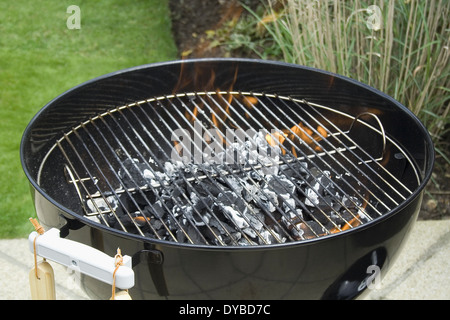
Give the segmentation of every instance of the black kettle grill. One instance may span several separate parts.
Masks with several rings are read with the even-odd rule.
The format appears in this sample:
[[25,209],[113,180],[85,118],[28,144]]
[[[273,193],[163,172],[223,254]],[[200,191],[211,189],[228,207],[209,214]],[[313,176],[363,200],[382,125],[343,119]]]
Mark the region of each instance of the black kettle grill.
[[[81,84],[49,102],[32,120],[24,132],[21,147],[22,166],[31,184],[32,195],[39,221],[46,229],[57,228],[63,238],[76,241],[113,256],[118,247],[131,258],[136,284],[129,292],[134,299],[349,299],[359,297],[370,285],[375,273],[382,277],[393,263],[419,212],[423,190],[431,175],[435,151],[427,130],[407,108],[388,96],[368,86],[336,74],[292,64],[247,59],[199,59],[146,65],[116,72]],[[85,275],[81,283],[92,298],[109,298],[111,287]]]

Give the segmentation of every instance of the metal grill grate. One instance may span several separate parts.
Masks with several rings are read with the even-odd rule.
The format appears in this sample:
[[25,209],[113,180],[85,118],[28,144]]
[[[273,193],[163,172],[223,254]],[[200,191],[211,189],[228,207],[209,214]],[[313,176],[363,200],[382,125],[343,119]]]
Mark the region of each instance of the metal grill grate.
[[[309,239],[347,230],[377,218],[402,203],[412,192],[386,163],[396,155],[404,158],[409,165],[414,168],[408,156],[388,135],[376,115],[368,112],[353,116],[308,101],[268,94],[216,91],[177,94],[148,99],[112,109],[82,123],[60,138],[56,144],[65,161],[65,172],[68,183],[73,184],[85,214],[105,225],[144,236],[168,241],[221,245],[268,244]],[[262,146],[254,141],[262,137],[267,147],[265,157],[259,154],[236,163],[245,143],[255,143],[262,150]],[[374,143],[363,145],[359,142],[362,135],[369,135]],[[225,156],[230,156],[233,161],[225,163],[217,162]],[[226,133],[239,131],[238,139]],[[260,135],[248,134],[254,131]]]

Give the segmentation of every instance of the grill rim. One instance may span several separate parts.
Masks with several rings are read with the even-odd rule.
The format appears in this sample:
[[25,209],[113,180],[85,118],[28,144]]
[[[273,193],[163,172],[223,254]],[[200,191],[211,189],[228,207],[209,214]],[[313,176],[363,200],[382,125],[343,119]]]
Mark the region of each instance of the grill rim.
[[[204,58],[200,59],[177,60],[165,62],[147,64],[121,70],[97,77],[82,83],[66,91],[50,101],[36,113],[27,126],[23,134],[20,146],[20,157],[23,170],[32,187],[60,211],[67,214],[72,218],[92,227],[127,239],[131,239],[151,244],[159,244],[167,246],[207,250],[233,251],[238,250],[267,250],[307,245],[321,241],[327,241],[336,237],[344,237],[351,233],[360,232],[391,217],[402,210],[416,200],[422,193],[431,176],[435,158],[434,146],[426,128],[422,123],[411,111],[396,100],[384,93],[374,88],[350,78],[324,70],[282,62],[271,61],[256,59],[226,58]],[[26,162],[26,148],[32,128],[37,120],[45,116],[45,112],[52,107],[53,103],[64,97],[68,97],[87,86],[101,80],[110,79],[118,75],[148,68],[199,62],[215,62],[244,63],[249,62],[296,68],[300,70],[306,70],[333,77],[343,80],[353,86],[357,86],[370,91],[393,104],[414,121],[421,133],[421,137],[425,140],[426,150],[425,156],[428,167],[424,173],[419,167],[413,157],[412,159],[421,179],[418,187],[401,203],[391,210],[373,220],[348,230],[344,230],[337,233],[325,235],[315,238],[292,242],[269,244],[262,244],[254,246],[215,246],[204,244],[179,243],[165,240],[153,239],[102,225],[76,213],[62,205],[49,196],[38,184],[35,178],[33,178]],[[50,153],[48,149],[43,159]],[[50,147],[54,144],[49,142]]]

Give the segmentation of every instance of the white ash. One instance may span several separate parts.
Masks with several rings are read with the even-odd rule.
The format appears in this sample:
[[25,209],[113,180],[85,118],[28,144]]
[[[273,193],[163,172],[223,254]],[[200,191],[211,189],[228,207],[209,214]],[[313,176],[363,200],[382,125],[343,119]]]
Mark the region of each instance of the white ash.
[[249,225],[247,221],[243,218],[241,214],[230,206],[224,206],[223,209],[227,215],[231,216],[231,217],[236,226],[240,229],[243,229],[249,227]]
[[86,205],[87,205],[90,212],[91,213],[95,213],[99,212],[115,210],[117,208],[118,202],[115,196],[108,196],[106,199],[102,197],[89,199],[86,201]]
[[148,169],[145,169],[143,172],[143,177],[148,180],[152,180],[156,178],[155,177],[153,173]]
[[315,188],[307,188],[306,190],[306,194],[307,198],[305,200],[305,204],[308,206],[314,207],[320,203],[318,194],[316,193],[318,192],[313,189]]

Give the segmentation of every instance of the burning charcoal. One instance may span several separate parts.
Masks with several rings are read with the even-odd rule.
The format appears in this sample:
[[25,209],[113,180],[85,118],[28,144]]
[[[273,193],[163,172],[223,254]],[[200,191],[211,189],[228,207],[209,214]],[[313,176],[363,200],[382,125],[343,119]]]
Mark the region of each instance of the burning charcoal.
[[261,237],[261,238],[258,239],[259,244],[263,245],[266,244],[271,244],[276,242],[276,240],[268,230],[264,230],[260,233]]
[[[193,210],[192,206],[188,205],[189,206],[180,207],[182,206],[178,206],[176,207],[181,209],[179,210],[177,210],[177,217],[180,217],[184,224],[185,222],[186,224],[186,219],[190,220],[192,224],[193,223],[196,223],[193,216]],[[199,218],[199,223],[201,223],[200,219]]]
[[300,228],[303,232],[302,236],[306,239],[309,239],[317,237],[318,235],[322,235],[326,232],[321,225],[314,221],[308,221],[307,225],[303,222],[299,224]]
[[255,229],[259,231],[261,231],[262,230],[264,226],[262,222],[263,220],[264,222],[264,215],[260,213],[259,214],[255,212],[256,213],[249,213],[248,210],[245,210],[243,214],[247,219],[249,221],[249,225],[250,225]]
[[247,228],[249,225],[247,221],[243,218],[241,214],[230,206],[225,206],[225,205],[221,207],[221,208],[226,216],[240,229]]
[[192,205],[195,211],[200,212],[202,212],[206,210],[211,207],[214,201],[210,196],[206,196],[204,197],[200,196],[200,197],[195,194],[196,193],[191,193],[190,197],[191,199]]
[[240,178],[228,177],[224,180],[226,180],[227,185],[229,185],[231,190],[237,195],[240,196],[242,192],[243,188],[243,187],[238,180]]
[[292,216],[296,216],[296,211],[299,210],[301,213],[301,209],[298,209],[296,207],[296,203],[295,199],[290,197],[287,195],[281,195],[279,198],[280,200],[282,211],[283,209],[282,213],[285,213],[292,217]]
[[134,159],[127,158],[122,162],[123,167],[118,171],[118,174],[124,184],[126,188],[133,188],[139,186],[145,186],[148,182],[144,175],[144,170],[148,176],[150,172],[148,165],[140,163],[138,159],[132,158]]
[[210,216],[208,213],[204,214],[199,214],[195,212],[192,206],[187,206],[185,210],[183,212],[183,218],[189,219],[190,222],[197,226],[204,226],[204,225],[209,223],[209,220]]
[[149,169],[148,168],[144,168],[142,172],[142,174],[146,181],[156,183],[155,178],[155,176],[153,172]]
[[322,174],[320,170],[318,169],[320,168],[315,167],[311,167],[309,171],[310,171],[310,175],[309,180],[310,182],[315,180],[316,179]]
[[211,226],[210,228],[206,227],[202,229],[202,233],[205,237],[208,240],[214,243],[218,244],[224,239],[222,239],[220,231],[216,228]]
[[277,234],[281,234],[279,235],[286,234],[286,230],[281,227],[280,225],[276,224],[275,223],[272,227],[272,230]]
[[260,195],[260,199],[263,204],[264,208],[268,210],[268,211],[272,213],[276,210],[276,206],[278,206],[278,195],[274,192],[267,188],[264,188],[262,193]]
[[156,238],[153,232],[151,231],[147,232],[144,232],[144,236],[151,239],[155,239]]
[[281,177],[281,176],[278,177],[270,176],[268,180],[268,186],[270,189],[278,194],[286,194],[291,195],[289,194],[294,194],[296,186],[295,186],[293,182],[285,177]]
[[195,175],[197,175],[198,169],[199,171],[199,166],[196,164],[192,163],[188,162],[190,163],[185,163],[184,166],[180,166],[179,169],[180,172],[182,172],[183,176],[187,178],[189,178]]
[[164,207],[168,209],[166,210],[172,210],[172,209],[174,205],[174,201],[173,197],[170,196],[166,194],[161,194],[160,199],[161,200],[157,200],[162,202],[166,205]]
[[174,161],[174,163],[168,161],[164,163],[164,168],[165,174],[169,177],[173,177],[177,176],[180,169],[180,168],[184,168],[184,166],[183,162],[179,161]]
[[257,181],[261,181],[264,177],[264,175],[262,171],[258,170],[251,170],[248,174],[248,175],[252,180]]
[[[319,204],[320,200],[319,199],[319,195],[317,190],[308,187],[307,189],[306,187],[306,194],[305,205],[312,207],[313,207]],[[315,184],[319,187],[321,186],[317,183]]]
[[239,163],[243,163],[244,159],[241,159],[241,153],[240,148],[241,144],[236,142],[234,143],[230,143],[225,150],[224,155],[224,160],[228,163],[233,163],[237,164]]
[[164,172],[156,171],[154,171],[155,178],[154,181],[152,180],[149,182],[155,182],[159,184],[168,184],[171,180]]
[[285,195],[282,195],[278,198],[281,200],[282,206],[285,212],[287,212],[292,211],[296,206],[296,200],[288,195],[284,194]]
[[286,238],[281,236],[276,232],[274,230],[268,231],[270,230],[263,230],[261,233],[262,238],[259,238],[258,240],[260,244],[271,244],[280,242],[282,243],[286,241]]
[[348,197],[345,194],[342,198],[342,202],[345,207],[350,208],[354,208],[359,207],[362,205],[361,201],[357,198],[352,196]]
[[173,217],[176,218],[183,215],[185,213],[186,207],[178,204],[177,204],[173,207],[172,211]]
[[296,209],[296,204],[295,199],[291,198],[286,198],[282,197],[282,207],[284,211],[284,213],[288,214],[291,217],[289,218],[293,218],[296,217],[299,213],[301,216],[301,209]]
[[[341,203],[337,201],[334,201],[332,207],[333,211],[335,212],[339,212],[342,208]],[[336,199],[339,199],[339,200],[340,202],[340,199],[340,195],[335,195]]]
[[317,179],[321,184],[324,189],[334,188],[334,186],[333,182],[331,178],[331,174],[328,170],[324,170],[323,173]]
[[255,230],[249,227],[247,228],[242,229],[243,232],[249,236],[254,239],[257,239],[258,237],[258,235]]
[[165,218],[164,221],[166,225],[169,230],[177,230],[178,228],[178,223],[177,218],[181,213],[182,212],[181,209],[179,211],[177,207],[175,205],[172,213],[168,213]]
[[[356,225],[357,216],[367,218],[363,212],[361,200],[364,196],[341,195],[336,184],[341,177],[332,177],[330,172],[321,167],[311,166],[311,162],[301,162],[292,155],[282,155],[277,141],[267,140],[267,135],[260,132],[245,141],[232,142],[227,149],[213,156],[223,160],[222,164],[212,163],[197,164],[168,161],[164,163],[163,168],[158,168],[154,160],[141,163],[138,159],[128,158],[122,162],[118,174],[121,180],[119,198],[91,199],[86,201],[86,206],[91,211],[109,211],[111,206],[116,214],[103,214],[99,220],[119,229],[121,222],[128,231],[137,233],[141,231],[150,237],[182,243],[248,245],[269,244],[285,242],[287,238],[296,240],[313,238],[337,230],[344,230],[345,225]],[[152,187],[156,182],[161,187]],[[278,165],[280,157],[283,163]]]
[[217,198],[217,201],[224,206],[229,206],[239,211],[239,212],[243,212],[246,208],[246,205],[243,199],[235,193],[231,191],[227,191],[220,193]]
[[185,233],[180,229],[178,230],[176,230],[176,236],[177,242],[182,243],[184,243],[185,242],[187,238]]
[[334,213],[331,216],[331,217],[333,221],[336,225],[341,226],[345,224],[346,222],[351,220],[354,218],[353,214],[346,210],[342,212],[339,212],[339,215]]
[[[333,210],[334,202],[333,198],[329,197],[330,196],[326,196],[319,199],[318,197],[314,199],[317,199],[317,203],[315,204],[314,208],[309,211],[309,216],[313,219],[320,222],[325,224],[331,220],[330,216],[333,214]],[[307,204],[306,202],[305,200],[305,204]]]
[[[115,219],[114,220],[112,226],[113,227],[117,229],[121,229],[121,227],[120,223],[125,227],[129,232],[132,232],[137,233],[136,227],[136,223],[139,227],[139,225],[134,218],[139,217],[140,217],[139,213],[133,213],[129,215],[123,215],[119,217],[120,221],[120,222]],[[142,225],[143,226],[144,226],[145,220],[144,220]]]
[[172,181],[171,185],[167,186],[164,191],[169,197],[173,198],[177,198],[182,196],[182,194],[186,193],[187,188],[186,187],[186,182],[182,179],[177,179]]
[[149,223],[151,219],[145,216],[141,215],[138,214],[140,213],[136,213],[136,215],[133,219],[136,224],[140,227],[148,227],[148,223]]
[[244,237],[243,237],[238,241],[238,245],[243,246],[252,246],[257,245],[257,243],[248,239]]
[[318,209],[313,209],[309,211],[307,217],[310,217],[307,220],[311,219],[313,221],[317,221],[323,224],[324,224],[328,223],[331,219],[327,212],[316,210]]
[[120,202],[118,200],[119,205],[115,208],[114,212],[119,216],[127,214],[127,212],[132,212],[136,210],[136,208],[131,202],[125,195],[122,194],[119,196]]
[[300,209],[296,209],[294,214],[294,212],[289,212],[289,213],[291,217],[291,219],[301,219],[299,220],[303,219],[303,211]]
[[164,228],[163,224],[160,220],[156,219],[151,219],[150,222],[153,228],[157,231],[163,228]]
[[157,232],[158,236],[162,239],[167,239],[169,238],[167,229],[165,228],[160,228]]
[[103,224],[106,222],[103,220],[106,220],[107,225],[114,227],[117,221],[116,217],[111,213],[107,215],[106,214],[101,216],[104,218],[100,218],[99,221]]
[[214,201],[211,207],[211,211],[215,218],[216,218],[220,221],[226,221],[227,219],[226,214],[225,216],[221,207],[220,203]]
[[277,156],[272,158],[261,156],[258,159],[258,163],[262,165],[261,169],[264,175],[278,175],[279,169],[278,163],[279,159],[279,157]]
[[190,184],[187,188],[188,193],[190,193],[195,192],[204,197],[209,195],[210,192],[213,196],[217,196],[223,191],[217,185],[217,183],[214,183],[206,179],[204,179],[199,182],[195,182]]
[[143,207],[155,201],[156,197],[152,190],[141,190],[137,192],[136,191],[133,195],[133,198],[136,203],[139,207]]
[[308,178],[309,174],[307,170],[308,166],[308,162],[295,162],[288,164],[284,164],[280,166],[280,174],[282,174],[288,177],[293,178],[299,178],[304,179]]
[[242,195],[245,201],[249,202],[253,200],[255,198],[259,191],[259,187],[253,184],[245,183],[245,186],[242,191]]
[[86,204],[91,213],[95,213],[100,211],[111,211],[110,207],[114,210],[118,207],[118,203],[115,197],[116,196],[108,196],[105,200],[103,197],[99,198],[94,198],[86,200]]
[[305,205],[319,208],[320,210],[328,212],[333,210],[339,209],[340,205],[336,205],[336,201],[332,198],[340,198],[339,194],[336,190],[332,181],[330,178],[330,173],[324,169],[323,173],[318,173],[317,170],[314,174],[316,175],[316,180],[312,182],[311,186],[306,188],[305,191],[306,198],[305,201]]
[[153,215],[160,219],[164,218],[166,211],[163,207],[160,200],[158,200],[150,207],[151,206],[147,206],[143,209],[151,214],[149,215]]
[[[298,213],[298,215],[294,215],[291,211],[291,217],[289,218],[285,216],[282,216],[281,221],[289,230],[293,228],[297,225],[304,220],[303,215],[300,209],[297,209]],[[274,228],[276,226],[275,224]]]
[[333,198],[329,196],[325,196],[321,198],[320,199],[320,200],[316,207],[320,210],[321,210],[325,212],[331,212],[334,205],[334,201],[335,202]]
[[336,188],[334,184],[329,184],[328,187],[324,189],[324,194],[325,196],[329,196],[333,197],[340,198],[342,197],[339,192]]
[[213,217],[209,220],[209,224],[211,227],[215,227],[222,235],[227,235],[227,234],[235,232],[235,229],[228,224],[224,221],[220,221]]
[[300,226],[300,224],[298,224],[290,228],[291,235],[294,240],[300,240],[304,239],[304,236],[305,232]]
[[231,244],[239,241],[242,237],[242,233],[240,232],[232,232],[234,233],[230,233],[230,235],[224,235],[222,236],[223,240],[226,244]]
[[[206,244],[203,238],[197,229],[190,225],[188,225],[186,229],[187,229],[187,233],[191,241],[195,244]],[[190,242],[187,238],[186,242],[187,242],[191,243]]]

